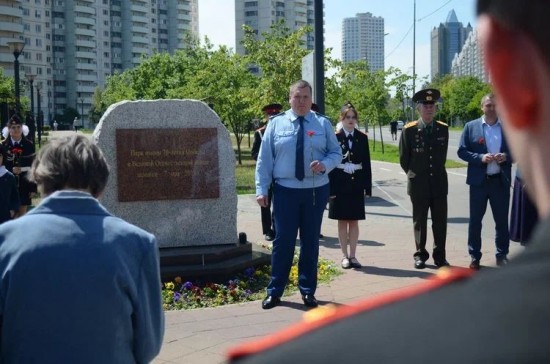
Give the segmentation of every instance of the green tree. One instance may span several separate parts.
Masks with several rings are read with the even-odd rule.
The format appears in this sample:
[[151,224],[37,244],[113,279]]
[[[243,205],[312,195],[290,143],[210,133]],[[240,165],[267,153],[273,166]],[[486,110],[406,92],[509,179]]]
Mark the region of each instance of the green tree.
[[440,118],[452,125],[459,123],[463,123],[476,118],[480,116],[480,102],[482,95],[491,92],[491,87],[477,78],[470,76],[453,77],[452,75],[445,75],[435,79],[429,86],[440,90],[443,101],[440,112]]
[[249,72],[247,59],[232,53],[225,47],[221,47],[213,53],[203,64],[203,68],[196,73],[186,86],[190,90],[194,90],[193,97],[201,99],[206,99],[213,104],[213,108],[236,138],[238,163],[242,165],[241,143],[245,134],[249,132],[250,121],[257,115],[256,102],[254,92],[258,87],[259,79]]
[[410,113],[407,113],[408,102],[412,96],[411,83],[414,78],[410,75],[405,74],[399,69],[391,66],[387,73],[387,86],[395,88],[395,95],[392,101],[388,104],[392,106],[388,112],[390,116],[390,120],[399,120],[408,121],[410,117]]
[[305,38],[312,28],[308,26],[304,26],[293,32],[285,25],[284,19],[271,26],[269,31],[262,33],[259,38],[251,27],[243,26],[245,33],[242,43],[246,53],[246,58],[251,68],[259,71],[259,82],[256,89],[252,90],[252,107],[259,112],[262,106],[274,102],[286,104],[289,96],[289,86],[301,78],[302,58],[311,51],[303,48]]
[[[8,77],[4,75],[4,71],[3,68],[0,68],[0,103],[6,103],[8,108],[13,107],[14,103],[13,91],[14,87],[14,81],[12,77]],[[6,124],[8,120],[0,120],[2,125]],[[0,115],[4,115],[3,111]]]

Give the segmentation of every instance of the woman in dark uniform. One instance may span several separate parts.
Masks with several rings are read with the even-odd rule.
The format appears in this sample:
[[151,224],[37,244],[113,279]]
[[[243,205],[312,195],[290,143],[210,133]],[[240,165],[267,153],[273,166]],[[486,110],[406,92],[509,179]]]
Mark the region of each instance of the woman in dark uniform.
[[372,180],[370,154],[367,135],[356,129],[358,115],[352,104],[348,102],[341,110],[340,120],[343,127],[336,135],[341,147],[343,158],[341,163],[329,174],[330,184],[329,218],[338,220],[338,228],[339,240],[343,254],[342,267],[345,269],[362,267],[356,258],[356,250],[359,233],[358,220],[365,220],[364,196],[371,196],[372,188]]
[[25,214],[28,208],[31,204],[31,193],[36,192],[36,185],[28,180],[27,173],[29,171],[35,156],[35,147],[33,143],[24,136],[23,125],[20,119],[17,115],[13,115],[8,123],[9,136],[2,142],[8,151],[7,157],[4,162],[7,170],[14,174],[16,178],[19,193],[20,205],[19,210],[14,217],[19,217]]

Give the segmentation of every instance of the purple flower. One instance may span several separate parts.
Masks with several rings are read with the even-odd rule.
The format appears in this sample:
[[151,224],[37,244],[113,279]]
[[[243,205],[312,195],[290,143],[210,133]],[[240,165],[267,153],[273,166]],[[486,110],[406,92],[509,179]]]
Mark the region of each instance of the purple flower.
[[181,298],[181,294],[179,292],[175,292],[174,295],[174,301],[176,301],[176,302],[180,300]]
[[248,268],[247,268],[244,273],[246,277],[252,277],[254,275],[255,271],[256,270],[252,267]]
[[189,290],[193,288],[193,284],[189,281],[188,281],[184,283],[183,288]]

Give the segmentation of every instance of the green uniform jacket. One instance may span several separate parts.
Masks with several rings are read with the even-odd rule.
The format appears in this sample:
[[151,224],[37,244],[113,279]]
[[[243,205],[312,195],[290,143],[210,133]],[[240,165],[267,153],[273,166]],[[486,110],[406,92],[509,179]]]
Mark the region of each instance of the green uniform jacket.
[[421,198],[433,198],[447,195],[448,191],[448,183],[445,165],[448,147],[449,132],[447,124],[440,121],[434,121],[432,135],[428,137],[421,121],[413,121],[405,125],[401,135],[399,144],[400,164],[406,174],[408,179],[407,192],[412,199]]

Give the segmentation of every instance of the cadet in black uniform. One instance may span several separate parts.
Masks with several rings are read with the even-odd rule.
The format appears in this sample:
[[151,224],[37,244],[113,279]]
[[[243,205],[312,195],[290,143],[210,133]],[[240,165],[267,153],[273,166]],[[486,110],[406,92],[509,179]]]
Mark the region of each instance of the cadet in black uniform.
[[[269,104],[263,107],[264,117],[265,124],[255,131],[253,145],[251,151],[252,158],[256,161],[258,156],[264,132],[270,117],[281,112],[282,108],[281,104],[273,103],[275,104]],[[261,213],[262,229],[265,241],[272,241],[275,236],[274,226],[271,211],[272,189],[270,188],[268,192],[268,205],[265,207],[261,207]]]
[[399,144],[400,164],[407,175],[408,182],[407,191],[411,199],[413,211],[414,236],[417,250],[414,254],[415,268],[420,269],[425,268],[425,262],[429,259],[429,254],[426,248],[428,211],[431,212],[434,246],[432,256],[437,267],[448,266],[445,249],[447,222],[447,202],[448,184],[445,166],[449,139],[448,126],[441,121],[433,122],[436,110],[435,102],[440,98],[440,92],[435,89],[427,89],[417,92],[413,97],[413,102],[417,103],[420,119],[406,124],[402,132]]
[[356,250],[359,234],[358,220],[365,220],[365,196],[371,196],[372,190],[372,178],[370,154],[367,135],[356,129],[358,113],[350,102],[342,107],[340,118],[343,127],[336,135],[341,147],[343,158],[341,163],[329,173],[330,185],[329,218],[338,220],[338,237],[343,255],[342,268],[346,269],[353,268],[362,268],[356,257]]
[[9,136],[2,142],[4,146],[8,151],[7,157],[4,162],[6,169],[16,176],[17,184],[19,193],[20,205],[19,210],[16,214],[16,218],[24,215],[27,211],[28,207],[32,204],[31,197],[31,193],[36,192],[36,184],[28,180],[28,174],[35,156],[35,147],[31,140],[25,137],[23,125],[18,115],[13,115],[8,122]]

